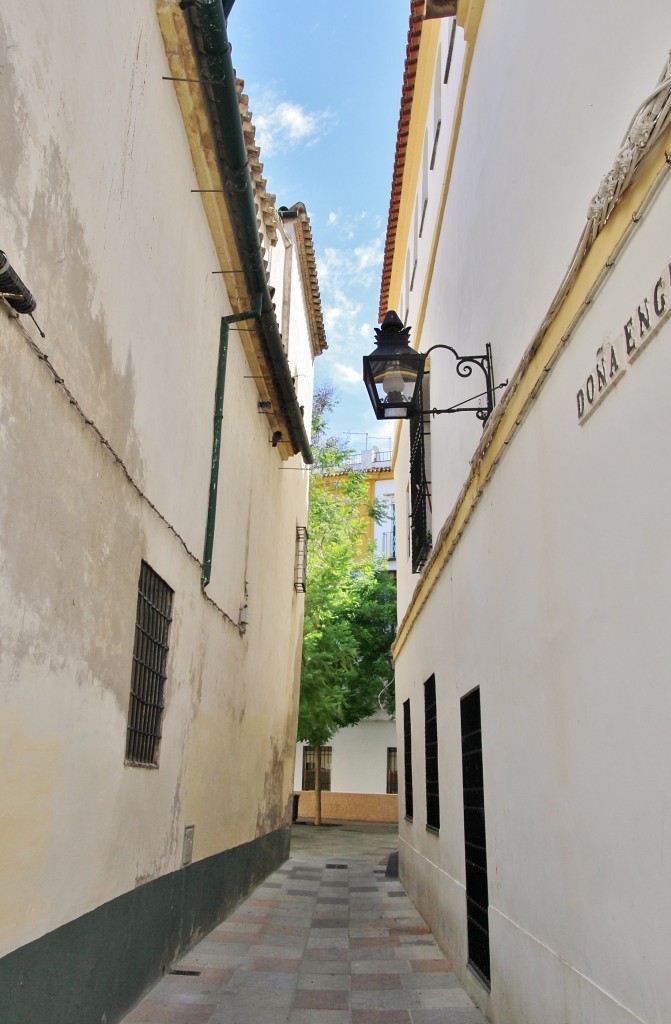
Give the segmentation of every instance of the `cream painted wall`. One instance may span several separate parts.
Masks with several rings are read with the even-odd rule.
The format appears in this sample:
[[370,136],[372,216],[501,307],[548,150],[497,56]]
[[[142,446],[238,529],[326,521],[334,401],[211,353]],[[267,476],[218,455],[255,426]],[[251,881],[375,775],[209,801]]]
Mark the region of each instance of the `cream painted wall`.
[[[354,726],[338,730],[330,742],[332,749],[331,792],[381,794],[386,793],[387,777],[387,748],[396,746],[396,725],[381,711]],[[294,779],[294,790],[302,790],[303,743],[296,745],[296,755]]]
[[[295,527],[306,523],[307,479],[298,457],[283,463],[271,441],[237,331],[231,330],[227,368],[218,509],[210,599],[201,595],[200,582],[212,444],[212,416],[220,317],[230,311],[203,213],[173,84],[160,79],[169,72],[153,1],[94,9],[78,0],[63,14],[41,1],[30,7],[8,0],[0,13],[0,46],[5,102],[0,110],[3,249],[38,301],[36,317],[48,335],[43,342],[27,317],[16,322],[0,309],[3,382],[0,392],[0,605],[4,629],[0,655],[0,756],[6,781],[0,863],[5,884],[0,902],[0,956],[113,898],[181,865],[184,826],[195,825],[194,859],[204,858],[287,825],[292,779],[303,604],[294,587]],[[138,578],[142,558],[175,590],[159,770],[124,766],[124,755]],[[301,288],[294,288],[288,359],[308,414],[313,369]],[[46,352],[82,414],[32,347],[31,339]],[[86,420],[92,421],[126,466],[134,485]],[[248,601],[247,632],[238,629],[239,609]]]
[[[665,382],[671,370],[671,323],[668,319],[587,422],[577,423],[576,393],[595,366],[597,348],[615,337],[670,262],[671,184],[668,178],[545,382],[496,469],[396,659],[397,707],[410,698],[413,718],[414,823],[401,822],[402,876],[409,891],[443,944],[469,992],[495,1024],[541,1021],[545,1024],[660,1024],[668,1018],[671,990],[663,955],[671,907],[668,885],[669,801],[666,783],[671,767],[664,725],[669,715],[665,614],[670,602],[671,558],[666,526],[671,495],[665,464]],[[466,353],[492,342],[497,382],[512,374],[559,285],[585,221],[587,205],[610,168],[630,119],[657,82],[671,39],[671,11],[656,0],[637,8],[634,32],[629,16],[605,3],[564,5],[561,10],[520,0],[504,7],[486,2],[473,58],[449,194],[431,268],[423,263],[408,322],[422,324],[421,347],[443,341]],[[481,689],[492,965],[491,995],[467,968],[460,718],[460,699],[478,685]],[[474,416],[442,416],[431,421],[434,538],[455,504],[481,433]],[[437,684],[441,833],[425,831],[423,682],[434,672]],[[447,352],[432,358],[431,403],[440,406],[457,398]],[[416,583],[398,537],[399,613],[403,617]],[[395,467],[397,507],[405,507],[409,442],[404,428]],[[593,45],[606,25],[607,45]],[[402,727],[397,742],[402,777]]]

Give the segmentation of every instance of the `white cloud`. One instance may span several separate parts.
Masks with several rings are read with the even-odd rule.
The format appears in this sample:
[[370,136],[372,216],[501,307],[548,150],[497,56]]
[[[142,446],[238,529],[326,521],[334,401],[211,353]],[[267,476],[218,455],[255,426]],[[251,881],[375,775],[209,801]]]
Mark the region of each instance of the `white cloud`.
[[329,226],[335,225],[338,219],[338,215],[332,211],[328,215],[327,222]]
[[376,272],[381,268],[382,254],[382,240],[378,238],[367,246],[359,246],[354,249],[354,254],[356,258],[358,272],[374,268]]
[[352,300],[343,292],[336,290],[330,293],[330,304],[323,307],[323,313],[327,336],[332,336],[340,340],[344,340],[353,334],[355,330],[354,325],[360,316],[361,310],[360,304]]
[[347,297],[361,294],[362,290],[378,288],[381,275],[383,248],[383,241],[380,236],[369,242],[351,247],[346,246],[326,248],[317,262],[318,275],[325,305],[332,306],[346,304],[351,310],[354,305]]
[[281,148],[313,145],[331,129],[335,122],[335,117],[329,110],[311,111],[300,104],[290,101],[277,102],[275,95],[269,90],[260,90],[254,97],[252,119],[256,129],[256,141],[261,151],[261,157],[271,155]]
[[345,384],[351,384],[362,385],[362,374],[360,369],[357,370],[350,366],[336,361],[332,361],[331,365],[338,381]]
[[385,450],[387,446],[384,442],[387,442],[389,451],[391,450],[395,434],[395,423],[390,420],[377,422],[375,428],[375,442],[379,448]]

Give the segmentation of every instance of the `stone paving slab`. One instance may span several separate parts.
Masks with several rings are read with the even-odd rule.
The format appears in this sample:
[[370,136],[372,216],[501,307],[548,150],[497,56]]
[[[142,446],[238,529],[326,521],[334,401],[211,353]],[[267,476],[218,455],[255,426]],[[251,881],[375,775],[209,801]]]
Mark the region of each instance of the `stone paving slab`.
[[397,833],[392,826],[372,826],[354,823],[337,827],[293,826],[291,859],[257,888],[254,894],[172,968],[186,973],[168,974],[121,1024],[485,1024],[484,1019],[462,988],[426,926],[397,880],[384,877],[387,855],[397,846]]

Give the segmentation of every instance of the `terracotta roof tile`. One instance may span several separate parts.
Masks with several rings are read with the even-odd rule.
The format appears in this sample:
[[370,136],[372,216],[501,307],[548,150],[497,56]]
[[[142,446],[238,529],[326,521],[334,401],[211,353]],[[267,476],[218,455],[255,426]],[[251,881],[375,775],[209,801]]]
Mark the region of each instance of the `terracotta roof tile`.
[[236,86],[238,94],[243,130],[257,208],[261,221],[259,227],[263,226],[267,238],[273,246],[277,240],[277,216],[275,208],[276,196],[267,192],[267,180],[262,176],[263,165],[260,161],[260,151],[255,141],[255,128],[252,122],[252,115],[249,109],[249,99],[244,92],[244,81],[236,78]]
[[304,204],[297,203],[289,209],[281,207],[278,215],[284,220],[293,220],[296,224],[296,238],[299,266],[307,303],[307,312],[313,356],[318,356],[328,347],[326,339],[319,288],[314,245],[309,218]]
[[383,264],[379,311],[379,322],[382,322],[387,311],[395,241],[398,224],[398,216],[408,138],[408,134],[417,67],[417,57],[421,36],[425,0],[411,0],[408,38],[397,137]]

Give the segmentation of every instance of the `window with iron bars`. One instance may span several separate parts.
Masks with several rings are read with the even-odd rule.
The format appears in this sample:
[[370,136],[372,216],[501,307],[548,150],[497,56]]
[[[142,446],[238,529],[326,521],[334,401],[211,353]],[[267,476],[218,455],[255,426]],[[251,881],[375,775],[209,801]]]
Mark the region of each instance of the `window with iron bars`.
[[169,636],[174,592],[144,560],[140,570],[137,607],[125,760],[129,764],[137,766],[158,767],[158,753],[160,744]]
[[411,821],[413,817],[413,793],[412,760],[411,717],[410,701],[408,698],[403,704],[404,760],[404,791],[405,817]]
[[297,526],[296,531],[295,577],[294,578],[294,585],[297,592],[305,593],[307,581],[307,558],[308,532],[306,527]]
[[[311,746],[305,746],[303,750],[303,791],[315,791],[315,783],[316,749]],[[320,787],[322,791],[330,791],[331,785],[332,747],[323,745],[320,749]]]
[[462,768],[467,918],[468,959],[471,965],[489,987],[490,980],[490,949],[489,940],[487,846],[486,839],[483,760],[480,691],[478,687],[461,700]]
[[397,753],[397,747],[387,747],[387,781],[386,790],[387,794],[398,794],[398,788]]
[[436,690],[435,678],[433,674],[426,682],[424,687],[425,703],[425,769],[426,791],[426,821],[427,829],[438,831],[440,826],[439,776],[438,771],[438,742],[437,719]]
[[[420,572],[427,560],[432,545],[431,530],[431,488],[427,470],[430,464],[430,431],[429,416],[421,412],[410,418],[410,520],[412,573]],[[423,408],[422,397],[420,393],[420,409]]]

